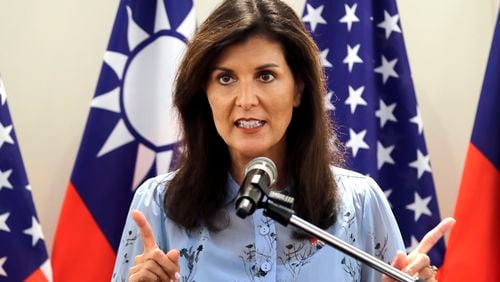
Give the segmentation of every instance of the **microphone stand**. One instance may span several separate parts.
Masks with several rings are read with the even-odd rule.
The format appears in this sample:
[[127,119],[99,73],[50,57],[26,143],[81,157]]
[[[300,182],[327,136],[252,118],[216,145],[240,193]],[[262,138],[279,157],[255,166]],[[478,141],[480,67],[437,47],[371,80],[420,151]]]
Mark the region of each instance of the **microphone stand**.
[[[265,215],[277,221],[284,226],[290,224],[298,228],[319,239],[330,246],[364,263],[370,267],[398,281],[405,282],[424,282],[424,279],[415,278],[378,259],[375,257],[337,238],[329,233],[306,221],[299,217],[294,215],[294,211],[290,208],[293,202],[293,198],[281,194],[270,192],[268,195],[265,190],[260,187],[258,188],[268,197],[262,197],[256,208],[263,208]],[[286,205],[290,207],[282,206]]]

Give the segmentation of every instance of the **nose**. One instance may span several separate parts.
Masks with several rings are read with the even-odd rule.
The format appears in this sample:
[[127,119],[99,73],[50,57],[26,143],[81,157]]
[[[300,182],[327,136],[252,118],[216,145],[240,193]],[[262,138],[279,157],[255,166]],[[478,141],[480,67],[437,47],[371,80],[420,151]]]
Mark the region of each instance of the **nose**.
[[257,96],[257,89],[251,84],[253,83],[241,83],[239,88],[236,90],[238,91],[236,97],[236,106],[240,107],[246,110],[247,110],[259,104],[259,100]]

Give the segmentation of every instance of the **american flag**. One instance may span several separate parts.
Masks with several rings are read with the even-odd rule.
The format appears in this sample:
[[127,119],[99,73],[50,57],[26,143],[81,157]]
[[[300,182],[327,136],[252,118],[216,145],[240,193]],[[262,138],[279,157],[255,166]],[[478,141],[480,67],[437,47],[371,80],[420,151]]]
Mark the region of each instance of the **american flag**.
[[[401,230],[408,253],[412,250],[429,230],[440,222],[440,218],[430,162],[424,139],[421,114],[418,107],[403,38],[400,20],[395,0],[377,0],[365,1],[343,0],[307,0],[302,20],[310,30],[320,49],[322,64],[327,75],[329,92],[325,99],[326,106],[337,129],[338,134],[346,149],[346,164],[349,168],[370,176],[378,182],[390,202]],[[443,239],[428,253],[434,265],[441,265],[445,248]]]
[[28,182],[17,139],[14,129],[7,102],[5,88],[0,77],[0,281],[52,281],[51,268],[44,241],[44,237],[32,198],[31,188]]
[[145,179],[168,171],[177,152],[178,124],[172,109],[172,85],[177,68],[188,39],[195,31],[196,23],[192,1],[162,0],[121,0],[119,6],[95,94],[92,100],[88,119],[63,206],[56,233],[52,258],[54,269],[54,278],[58,281],[110,281],[116,254],[129,206],[135,190]]

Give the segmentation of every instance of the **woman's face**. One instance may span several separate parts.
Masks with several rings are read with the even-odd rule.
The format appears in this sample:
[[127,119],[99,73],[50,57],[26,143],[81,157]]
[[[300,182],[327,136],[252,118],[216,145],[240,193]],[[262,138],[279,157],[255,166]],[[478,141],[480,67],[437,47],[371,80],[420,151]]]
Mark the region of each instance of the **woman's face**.
[[302,90],[294,79],[293,74],[286,61],[280,43],[263,36],[254,36],[243,42],[229,46],[223,50],[216,60],[208,80],[206,91],[217,131],[227,145],[233,161],[246,163],[251,159],[258,156],[266,156],[277,161],[282,158],[285,151],[285,133],[292,117],[293,108],[299,106]]

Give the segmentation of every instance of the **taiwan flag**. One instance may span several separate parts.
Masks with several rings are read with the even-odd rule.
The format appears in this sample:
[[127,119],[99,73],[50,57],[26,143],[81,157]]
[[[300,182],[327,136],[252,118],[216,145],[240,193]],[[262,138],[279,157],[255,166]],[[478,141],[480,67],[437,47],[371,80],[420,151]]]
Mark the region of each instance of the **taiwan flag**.
[[147,178],[168,171],[177,154],[178,122],[172,108],[172,88],[175,75],[188,39],[195,31],[196,21],[192,1],[164,0],[122,0],[119,6],[95,93],[90,106],[90,111],[80,147],[65,197],[56,233],[53,252],[54,277],[56,281],[110,281],[115,259],[127,213],[135,189]]
[[477,110],[471,139],[465,161],[460,189],[455,208],[456,223],[451,232],[443,268],[439,272],[439,280],[447,282],[476,281],[500,281],[500,266],[498,258],[500,251],[500,211],[499,207],[500,197],[500,115],[499,111],[500,103],[500,28],[498,16],[488,63]]

